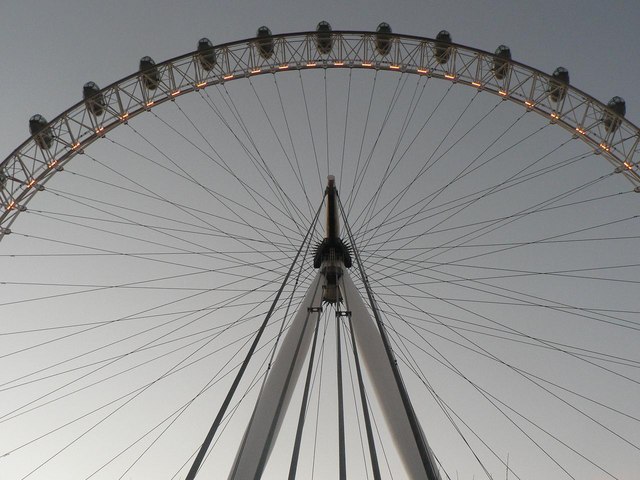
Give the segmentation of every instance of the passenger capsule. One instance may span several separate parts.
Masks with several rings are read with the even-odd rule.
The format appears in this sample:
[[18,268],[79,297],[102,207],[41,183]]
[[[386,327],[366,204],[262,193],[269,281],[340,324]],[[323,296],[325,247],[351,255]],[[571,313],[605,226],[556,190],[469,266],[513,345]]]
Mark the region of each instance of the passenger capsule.
[[375,42],[376,50],[380,55],[385,56],[390,52],[391,46],[391,39],[390,35],[392,32],[391,28],[389,24],[383,22],[379,24],[376,31]]
[[316,31],[316,43],[317,49],[320,54],[328,54],[331,52],[333,45],[333,41],[331,33],[332,29],[329,23],[325,21],[321,21],[317,26]]
[[96,116],[100,116],[104,113],[106,106],[103,94],[101,93],[99,88],[97,84],[93,82],[87,82],[83,87],[83,98],[89,110]]
[[211,42],[208,38],[201,38],[198,43],[197,48],[198,56],[198,60],[203,70],[208,71],[212,70],[216,63],[216,53]]
[[52,146],[54,137],[51,129],[48,125],[47,121],[41,114],[35,114],[29,120],[29,130],[36,143],[41,149],[48,150]]
[[607,109],[605,112],[602,120],[606,130],[608,133],[612,133],[618,129],[622,122],[620,117],[624,117],[626,113],[626,104],[623,98],[615,95],[607,104]]
[[268,27],[262,25],[257,31],[256,35],[259,39],[256,43],[259,53],[264,59],[269,59],[273,55],[274,49],[274,42],[272,37],[272,33]]
[[452,40],[449,31],[443,30],[438,33],[436,37],[435,48],[435,53],[436,61],[440,64],[444,64],[449,60],[450,54],[450,44]]
[[495,56],[493,62],[493,70],[495,77],[499,80],[503,80],[507,75],[509,71],[510,66],[509,62],[511,59],[511,53],[509,47],[504,45],[500,45],[495,51]]
[[157,67],[155,63],[151,57],[145,56],[140,59],[139,67],[141,72],[143,76],[143,81],[147,89],[151,90],[155,90],[158,86],[160,81],[160,75]]
[[552,73],[552,77],[549,81],[549,86],[548,90],[552,101],[557,102],[562,101],[566,95],[568,84],[569,86],[569,73],[567,69],[563,67],[559,67]]

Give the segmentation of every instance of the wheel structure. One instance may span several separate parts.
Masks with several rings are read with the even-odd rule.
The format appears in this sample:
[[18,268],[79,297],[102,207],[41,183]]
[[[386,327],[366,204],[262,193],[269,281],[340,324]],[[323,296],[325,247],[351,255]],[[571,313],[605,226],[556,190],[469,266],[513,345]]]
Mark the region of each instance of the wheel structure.
[[[144,56],[137,72],[102,89],[91,81],[83,86],[83,100],[49,122],[41,116],[31,117],[31,136],[0,164],[0,478],[59,478],[235,478],[253,424],[270,425],[259,468],[261,478],[599,478],[632,479],[640,469],[640,378],[637,244],[640,233],[640,130],[625,118],[622,99],[604,104],[570,85],[566,69],[547,74],[515,61],[504,44],[493,54],[453,43],[445,30],[434,39],[395,34],[385,23],[375,32],[334,31],[323,21],[316,32],[274,35],[264,26],[255,38],[216,46],[202,38],[196,51],[158,64]],[[434,469],[415,476],[396,428],[403,411],[423,442],[421,452]],[[278,371],[283,375],[286,394],[266,400]],[[402,408],[388,408],[387,391],[400,391]]]

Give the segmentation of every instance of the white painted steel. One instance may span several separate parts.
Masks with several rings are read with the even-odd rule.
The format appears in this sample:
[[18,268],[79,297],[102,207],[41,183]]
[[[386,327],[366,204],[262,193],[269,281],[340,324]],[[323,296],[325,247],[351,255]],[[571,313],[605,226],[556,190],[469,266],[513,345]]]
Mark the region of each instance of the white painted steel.
[[283,339],[278,353],[256,403],[255,408],[236,457],[233,468],[229,476],[229,480],[246,480],[260,477],[275,442],[309,349],[313,333],[313,322],[309,320],[320,313],[311,312],[311,308],[319,306],[323,284],[323,277],[319,272],[306,294],[292,323]]
[[[428,479],[410,424],[377,326],[369,313],[359,292],[349,275],[348,271],[344,269],[341,286],[343,290],[343,297],[347,310],[351,312],[350,320],[353,326],[354,334],[360,357],[363,361],[377,398],[382,407],[385,420],[394,440],[396,448],[410,477],[415,480]],[[430,447],[428,453],[432,461],[432,465],[436,465]]]

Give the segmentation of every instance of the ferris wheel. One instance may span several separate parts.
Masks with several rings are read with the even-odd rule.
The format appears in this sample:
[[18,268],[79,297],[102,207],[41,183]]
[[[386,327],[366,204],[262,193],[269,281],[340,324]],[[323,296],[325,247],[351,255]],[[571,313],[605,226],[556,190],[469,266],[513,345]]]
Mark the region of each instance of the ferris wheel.
[[375,32],[335,31],[323,21],[315,31],[276,35],[262,26],[254,38],[215,46],[203,37],[194,52],[160,63],[143,56],[135,73],[104,88],[86,82],[81,101],[50,121],[38,114],[29,119],[30,137],[0,164],[0,359],[0,478],[157,479],[230,478],[396,478],[632,478],[640,468],[640,375],[637,241],[640,236],[640,129],[627,120],[622,97],[603,103],[572,86],[566,68],[547,74],[514,60],[504,44],[492,53],[456,44],[445,30],[433,39],[392,33],[390,25],[380,24]]

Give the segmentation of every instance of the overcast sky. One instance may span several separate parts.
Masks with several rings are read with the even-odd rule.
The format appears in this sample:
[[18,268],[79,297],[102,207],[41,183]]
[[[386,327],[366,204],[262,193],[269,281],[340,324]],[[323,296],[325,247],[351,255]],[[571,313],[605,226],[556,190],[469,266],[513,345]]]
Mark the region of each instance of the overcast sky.
[[318,21],[325,19],[336,29],[374,29],[379,22],[387,21],[396,32],[434,37],[440,29],[449,29],[455,42],[491,51],[499,44],[509,44],[514,59],[548,72],[563,64],[568,68],[574,85],[604,102],[616,94],[626,98],[628,118],[638,118],[637,84],[640,50],[637,32],[640,9],[633,0],[585,1],[558,0],[431,1],[427,2],[400,0],[394,3],[381,1],[223,1],[217,2],[189,0],[180,2],[143,0],[139,1],[5,0],[0,8],[0,35],[3,63],[2,97],[3,110],[0,145],[7,154],[27,137],[27,120],[34,113],[41,113],[50,119],[79,100],[83,83],[92,80],[101,85],[106,85],[134,71],[141,56],[148,55],[159,61],[190,51],[201,36],[208,36],[215,44],[253,36],[259,25],[268,25],[274,33],[314,29]]
[[[636,0],[510,0],[438,1],[397,0],[393,3],[376,0],[339,1],[305,0],[252,1],[156,0],[4,0],[0,6],[0,50],[2,57],[0,136],[0,157],[5,158],[28,137],[28,118],[38,112],[50,120],[80,100],[84,83],[91,80],[104,87],[136,71],[140,57],[148,55],[159,62],[194,50],[199,37],[208,37],[215,44],[253,37],[259,26],[266,25],[275,33],[314,30],[319,21],[327,19],[335,30],[373,30],[382,21],[388,22],[396,33],[433,37],[444,28],[450,32],[454,42],[492,52],[500,44],[508,45],[515,60],[549,73],[561,65],[570,71],[572,85],[605,103],[616,94],[626,99],[627,119],[640,125],[640,61],[640,40],[638,36],[640,6]],[[636,448],[636,457],[626,456],[622,462],[622,475],[640,467]],[[482,471],[475,465],[465,470],[480,477]],[[528,478],[534,478],[535,465],[530,465]],[[44,360],[34,357],[29,358],[37,365]],[[0,479],[4,480],[2,462],[0,457]],[[631,480],[634,476],[621,476],[621,480]],[[70,277],[74,278],[74,272],[62,272]],[[0,456],[4,450],[0,442]]]

